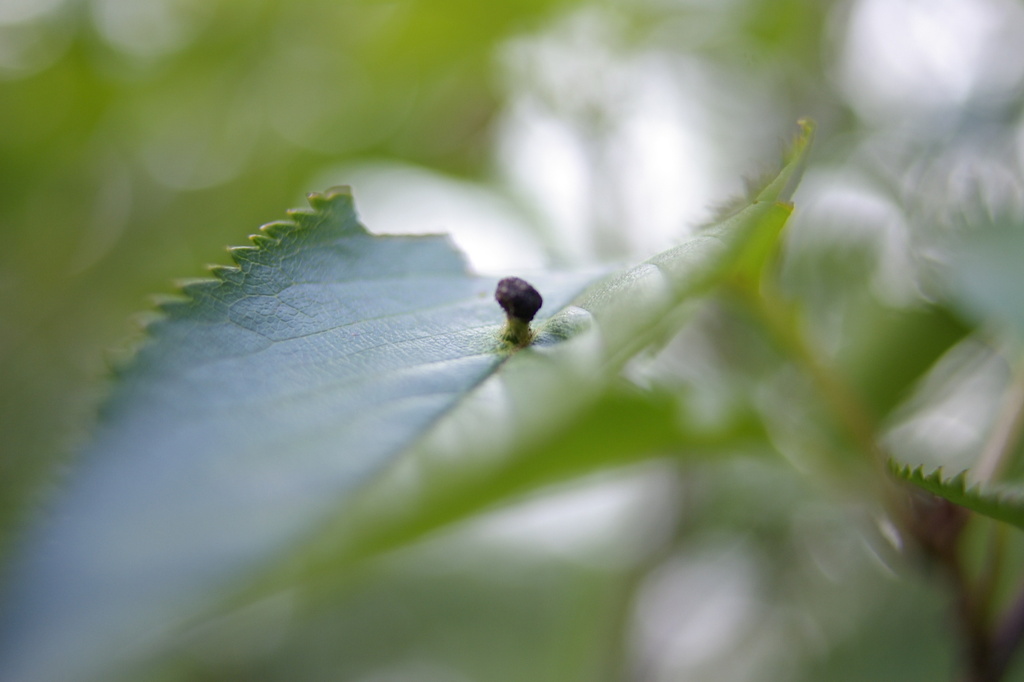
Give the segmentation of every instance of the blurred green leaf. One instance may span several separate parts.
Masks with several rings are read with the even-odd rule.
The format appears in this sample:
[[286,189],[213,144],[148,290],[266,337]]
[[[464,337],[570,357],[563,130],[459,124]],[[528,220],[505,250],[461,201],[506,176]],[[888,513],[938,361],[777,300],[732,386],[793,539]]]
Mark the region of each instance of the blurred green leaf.
[[845,326],[845,342],[837,357],[837,364],[862,401],[876,418],[885,418],[909,397],[914,386],[944,354],[964,338],[970,330],[948,307],[933,305],[897,310],[871,299],[850,312],[850,321]]
[[1021,256],[1024,252],[1024,225],[1015,220],[1005,219],[993,224],[966,231],[950,251],[950,261],[946,275],[947,293],[955,304],[970,318],[979,322],[993,321],[1016,337],[1019,342],[1024,341],[1024,297],[1020,293],[1024,288],[1024,270],[1021,266]]
[[416,451],[418,476],[411,481],[399,471],[376,482],[344,509],[335,528],[322,536],[326,546],[311,561],[309,570],[322,571],[327,563],[336,566],[407,543],[441,527],[513,499],[530,491],[606,468],[624,466],[654,458],[672,458],[691,462],[719,455],[749,453],[751,446],[765,442],[762,424],[751,414],[711,428],[690,422],[676,397],[663,392],[647,393],[625,386],[592,393],[600,398],[581,411],[519,438],[508,437],[513,447],[498,445],[488,448],[482,445],[464,457],[439,443],[428,444]]
[[922,466],[915,468],[890,460],[891,471],[898,477],[958,505],[965,507],[985,516],[1011,524],[1024,529],[1024,488],[1000,486],[996,488],[979,485],[969,486],[967,482],[967,471],[962,472],[952,477],[947,477],[941,467],[926,475]]
[[[762,180],[763,186],[752,193],[754,202],[766,201],[771,202],[789,202],[798,184],[807,161],[807,155],[813,138],[815,126],[813,122],[805,119],[800,121],[800,132],[786,152],[784,163],[785,172],[773,173]],[[778,236],[767,229],[754,234],[746,244],[737,269],[737,277],[752,286],[758,285],[763,274],[763,269],[778,248]]]
[[[319,584],[320,589],[280,592],[205,623],[184,635],[182,649],[170,652],[168,667],[186,668],[184,675],[155,679],[272,681],[386,679],[430,680],[459,679],[498,681],[590,682],[598,678],[617,647],[613,623],[628,595],[615,571],[602,570],[577,562],[556,560],[513,545],[480,547],[457,535],[394,553],[352,577],[339,589],[337,582]],[[224,656],[239,640],[265,642],[240,655]],[[256,637],[245,637],[246,630],[258,633]]]

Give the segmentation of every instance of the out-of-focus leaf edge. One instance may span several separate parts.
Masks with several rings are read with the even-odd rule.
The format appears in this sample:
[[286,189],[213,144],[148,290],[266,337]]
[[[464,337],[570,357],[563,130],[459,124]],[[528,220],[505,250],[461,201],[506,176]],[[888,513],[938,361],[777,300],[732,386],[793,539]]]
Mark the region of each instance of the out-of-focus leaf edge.
[[969,485],[967,479],[968,471],[963,471],[951,477],[947,477],[942,466],[926,474],[923,466],[914,467],[890,459],[889,464],[891,472],[898,478],[956,504],[993,519],[1009,523],[1024,530],[1024,490],[1004,487],[986,487],[979,484]]
[[783,158],[782,170],[757,194],[756,201],[768,200],[789,202],[792,198],[807,162],[809,149],[814,137],[815,123],[810,119],[802,119],[798,121],[799,130],[785,150]]
[[[677,400],[662,392],[647,392],[621,385],[538,442],[527,443],[509,459],[455,470],[436,459],[423,458],[418,469],[421,485],[411,485],[405,476],[384,477],[349,504],[330,536],[346,538],[344,558],[335,557],[334,562],[372,556],[413,541],[433,531],[485,510],[499,508],[545,486],[556,485],[606,469],[629,466],[663,458],[692,464],[733,454],[750,456],[767,438],[762,425],[753,415],[743,414],[713,429],[695,428],[684,420]],[[403,508],[396,508],[396,498],[404,499]]]
[[[783,205],[788,209],[792,208],[790,202],[806,167],[809,149],[813,141],[815,127],[813,121],[807,119],[799,120],[799,131],[784,153],[780,172],[771,178],[755,197],[754,203],[769,201]],[[766,265],[772,261],[772,256],[780,246],[777,232],[763,230],[752,233],[744,245],[736,267],[736,280],[749,286],[756,287],[760,281]]]

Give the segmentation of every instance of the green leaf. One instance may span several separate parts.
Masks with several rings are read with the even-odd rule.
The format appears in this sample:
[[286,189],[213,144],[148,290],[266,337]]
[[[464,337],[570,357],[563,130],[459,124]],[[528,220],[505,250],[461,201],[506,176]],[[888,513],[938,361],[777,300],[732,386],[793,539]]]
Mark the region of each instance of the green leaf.
[[1024,298],[1019,294],[1024,286],[1024,270],[1020,266],[1020,255],[1024,253],[1024,226],[1018,217],[1006,217],[965,230],[950,250],[949,261],[944,272],[947,294],[963,313],[977,322],[994,322],[1017,338],[1018,342],[1024,341]]
[[946,352],[963,339],[970,330],[953,313],[943,306],[933,305],[895,311],[871,298],[847,314],[852,320],[844,329],[846,342],[838,354],[837,363],[862,401],[878,419],[888,415],[904,401],[912,388]]
[[951,478],[947,477],[941,467],[928,474],[924,473],[923,466],[912,467],[890,459],[890,468],[897,477],[954,503],[991,518],[1009,523],[1018,527],[1024,529],[1024,491],[1010,488],[987,488],[980,485],[968,486],[966,470]]
[[[800,132],[785,153],[781,172],[774,168],[766,176],[749,182],[747,197],[728,202],[722,209],[718,224],[724,225],[733,214],[743,213],[748,207],[762,202],[773,203],[790,201],[802,176],[815,128],[813,121],[805,119],[799,122]],[[764,267],[778,247],[778,233],[771,230],[763,229],[750,234],[743,244],[743,250],[736,267],[736,278],[743,284],[757,288]]]
[[[616,387],[603,393],[595,391],[596,401],[577,413],[567,414],[551,427],[521,438],[509,437],[491,448],[469,436],[472,448],[453,447],[451,437],[424,446],[416,453],[417,477],[410,477],[398,470],[378,481],[345,507],[336,527],[325,535],[325,545],[308,562],[307,571],[322,572],[364,556],[379,553],[421,537],[428,532],[538,488],[608,467],[620,467],[656,458],[673,458],[692,462],[729,452],[750,452],[750,445],[765,441],[762,425],[751,415],[742,414],[713,427],[688,422],[676,397],[662,392],[646,393],[631,387]],[[481,433],[494,433],[492,421],[471,410],[469,416],[461,418],[463,430],[474,422]]]
[[[41,529],[29,537],[4,610],[1,660],[14,667],[0,670],[1,679],[75,680],[120,652],[146,648],[153,633],[202,611],[211,599],[310,536],[344,496],[379,471],[507,358],[497,339],[504,316],[492,298],[496,280],[468,275],[461,256],[444,237],[372,237],[357,221],[347,189],[309,197],[313,212],[292,211],[290,221],[267,224],[249,247],[231,251],[237,267],[214,269],[215,280],[185,284],[182,299],[163,304],[166,316],[149,327],[152,339],[120,377],[98,429]],[[592,276],[537,277],[550,311],[563,307]]]
[[292,211],[290,221],[266,225],[251,247],[232,251],[237,267],[215,269],[215,280],[186,284],[183,299],[163,305],[166,317],[151,326],[152,340],[119,378],[96,432],[43,523],[28,534],[12,573],[0,619],[0,678],[20,681],[109,679],[121,665],[161,646],[187,621],[203,615],[289,554],[307,545],[355,492],[407,451],[497,452],[505,457],[544,438],[600,398],[625,361],[677,329],[685,304],[735,273],[752,238],[779,234],[792,208],[781,201],[799,169],[799,153],[749,206],[688,242],[590,288],[567,306],[592,275],[530,277],[546,299],[542,314],[562,311],[539,324],[535,343],[511,355],[498,341],[503,316],[493,300],[495,280],[469,275],[447,240],[434,237],[373,237],[358,225],[347,190],[310,196],[313,212]]

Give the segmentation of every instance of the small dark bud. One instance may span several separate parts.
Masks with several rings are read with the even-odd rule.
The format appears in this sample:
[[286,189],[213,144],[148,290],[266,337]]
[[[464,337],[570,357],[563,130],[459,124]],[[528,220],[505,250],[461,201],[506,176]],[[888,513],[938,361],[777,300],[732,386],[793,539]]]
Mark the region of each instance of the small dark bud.
[[536,289],[524,280],[515,277],[511,277],[500,280],[495,293],[495,298],[510,318],[520,320],[524,322],[530,322],[541,307],[543,302],[542,297]]

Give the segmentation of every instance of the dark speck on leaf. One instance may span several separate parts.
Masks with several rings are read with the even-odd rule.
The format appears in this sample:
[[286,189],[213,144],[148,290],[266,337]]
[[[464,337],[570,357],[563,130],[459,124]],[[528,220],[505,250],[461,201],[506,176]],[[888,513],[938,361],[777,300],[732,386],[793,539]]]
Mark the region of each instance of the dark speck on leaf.
[[495,294],[495,298],[510,318],[520,320],[524,322],[530,322],[541,307],[543,302],[542,297],[536,289],[524,280],[514,277],[499,280]]

